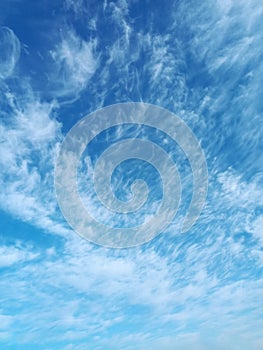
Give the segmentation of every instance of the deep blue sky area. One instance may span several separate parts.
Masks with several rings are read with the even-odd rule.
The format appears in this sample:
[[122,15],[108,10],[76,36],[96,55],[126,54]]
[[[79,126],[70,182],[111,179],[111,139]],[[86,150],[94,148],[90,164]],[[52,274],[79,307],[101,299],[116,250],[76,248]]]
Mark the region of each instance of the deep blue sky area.
[[[0,350],[85,350],[89,349],[126,350],[263,350],[263,345],[263,136],[263,3],[257,0],[175,1],[132,0],[100,1],[78,0],[5,0],[0,3],[0,292]],[[140,209],[131,213],[114,213],[99,202],[93,183],[96,160],[115,143],[130,139],[150,141],[162,148],[176,165],[180,175],[182,190],[180,205],[174,219],[154,238],[145,244],[123,249],[107,248],[81,238],[67,222],[59,208],[55,188],[55,164],[63,140],[71,128],[85,116],[104,107],[125,102],[142,102],[165,108],[179,117],[192,130],[205,156],[208,173],[208,188],[206,202],[199,218],[187,232],[182,233],[180,228],[189,208],[194,188],[193,166],[182,146],[162,131],[143,125],[121,125],[110,128],[95,137],[83,153],[78,168],[78,190],[85,208],[100,222],[111,227],[133,227],[153,218],[163,195],[162,180],[170,174],[161,174],[143,159],[130,159],[118,165],[112,174],[110,188],[117,198],[124,202],[133,199],[131,184],[137,179],[145,180],[149,190],[148,198]],[[162,114],[158,117],[164,128],[170,128]]]

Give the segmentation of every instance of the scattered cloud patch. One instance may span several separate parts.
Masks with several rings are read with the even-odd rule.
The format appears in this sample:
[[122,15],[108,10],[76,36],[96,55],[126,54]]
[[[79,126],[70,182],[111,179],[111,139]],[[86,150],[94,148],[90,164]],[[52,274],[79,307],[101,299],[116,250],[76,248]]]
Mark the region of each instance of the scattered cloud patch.
[[39,255],[36,253],[31,252],[29,248],[25,248],[17,246],[0,246],[0,268],[7,267],[9,267],[13,265],[19,263],[23,263],[34,259]]
[[96,54],[96,40],[92,40],[88,42],[79,37],[75,32],[69,29],[65,29],[61,41],[54,50],[51,51],[51,57],[53,58],[55,65],[55,70],[51,78],[51,89],[55,88],[54,95],[58,97],[68,96],[72,97],[73,96],[77,97],[80,92],[86,88],[89,81],[97,69],[99,63],[99,59]]

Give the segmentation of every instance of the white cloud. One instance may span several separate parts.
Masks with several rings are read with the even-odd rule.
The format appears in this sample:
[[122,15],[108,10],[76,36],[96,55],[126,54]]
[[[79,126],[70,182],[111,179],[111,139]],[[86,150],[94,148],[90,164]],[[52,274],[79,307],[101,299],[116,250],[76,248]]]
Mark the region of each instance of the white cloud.
[[228,171],[218,174],[217,177],[218,184],[220,185],[219,191],[222,193],[219,199],[221,204],[225,203],[226,207],[241,208],[249,210],[249,207],[256,208],[254,207],[263,205],[263,191],[260,180],[260,176],[254,180],[248,181],[242,179],[242,176],[230,169]]
[[[261,247],[263,247],[263,215],[260,215],[251,220],[250,225],[249,231],[253,234],[254,238],[257,239]],[[259,252],[258,251],[259,257],[263,258],[263,253],[261,250],[261,257]],[[263,266],[263,262],[262,260],[262,264]]]
[[0,159],[1,169],[0,183],[1,187],[0,202],[1,208],[21,219],[35,224],[40,227],[45,228],[49,231],[59,233],[66,233],[66,230],[58,222],[54,221],[57,211],[53,183],[53,170],[58,144],[61,139],[61,125],[55,119],[55,104],[42,103],[34,95],[28,86],[23,100],[6,91],[5,100],[9,105],[10,110],[8,119],[2,121],[0,125],[1,145],[1,155]]
[[97,69],[99,63],[99,59],[96,55],[96,40],[92,40],[88,42],[82,39],[72,30],[68,29],[64,29],[62,36],[61,43],[58,44],[55,49],[50,52],[55,64],[55,68],[53,73],[51,73],[51,89],[55,89],[53,91],[54,96],[61,97],[65,96],[70,97],[77,97],[80,92],[86,88],[89,81]]
[[9,267],[17,263],[21,263],[29,261],[36,258],[39,254],[31,252],[29,248],[25,248],[17,246],[0,246],[0,268],[7,267]]
[[[30,262],[20,268],[20,273],[9,272],[9,279],[14,287],[7,292],[5,279],[0,280],[0,287],[2,291],[2,304],[6,306],[13,300],[17,300],[24,305],[28,305],[25,312],[18,314],[12,327],[11,337],[19,336],[22,342],[37,342],[40,336],[48,333],[49,342],[57,343],[57,333],[63,334],[63,339],[68,343],[78,341],[77,349],[81,349],[88,339],[98,346],[103,346],[105,339],[95,336],[108,332],[107,345],[109,349],[114,348],[117,342],[127,349],[132,348],[130,344],[131,338],[138,349],[142,349],[148,346],[166,345],[168,349],[176,343],[179,349],[199,344],[201,349],[218,348],[227,347],[234,350],[232,340],[241,332],[244,336],[243,342],[248,345],[260,340],[259,328],[257,326],[261,311],[256,308],[260,304],[262,280],[254,281],[221,281],[213,282],[213,277],[205,272],[198,272],[202,266],[210,267],[207,263],[214,255],[213,251],[200,246],[195,250],[178,248],[178,252],[188,255],[189,259],[175,262],[167,256],[162,256],[150,249],[144,251],[140,249],[117,252],[103,248],[92,249],[90,245],[73,236],[72,241],[67,244],[63,254],[44,254],[40,263]],[[112,326],[120,329],[118,335],[109,333]],[[232,332],[227,339],[221,339],[220,334],[226,334],[230,329]],[[31,331],[23,335],[20,330],[21,325]],[[35,283],[28,290],[28,278]],[[198,252],[199,257],[196,261],[191,258]],[[132,322],[132,327],[127,333],[128,322]],[[141,323],[145,324],[144,331],[140,332]],[[193,333],[188,333],[189,326],[193,329]],[[255,310],[248,315],[245,310]],[[210,335],[206,339],[205,334]],[[216,332],[211,332],[216,328]]]

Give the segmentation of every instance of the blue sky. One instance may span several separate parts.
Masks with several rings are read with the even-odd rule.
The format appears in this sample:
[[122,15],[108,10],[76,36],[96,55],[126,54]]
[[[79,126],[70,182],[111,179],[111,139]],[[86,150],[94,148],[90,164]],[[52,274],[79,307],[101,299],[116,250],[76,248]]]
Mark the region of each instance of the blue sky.
[[[39,1],[3,0],[0,5],[0,170],[0,274],[0,348],[26,350],[112,349],[217,350],[261,350],[263,346],[263,165],[263,94],[262,90],[263,66],[263,4],[256,0],[180,1],[99,1],[71,0]],[[153,140],[165,149],[177,163],[182,176],[182,203],[179,214],[164,232],[148,243],[135,248],[121,249],[104,248],[80,238],[68,225],[58,207],[54,186],[54,167],[60,144],[68,131],[79,119],[100,108],[117,103],[131,101],[149,103],[163,107],[178,115],[193,130],[206,156],[209,178],[209,185],[206,205],[196,224],[186,233],[180,233],[179,225],[192,192],[190,165],[178,147],[157,132],[133,128],[113,129],[106,135],[101,135],[91,145],[82,161],[84,173],[88,164],[92,166],[101,152],[117,138],[142,137]],[[160,196],[160,178],[149,165],[132,161],[116,170],[112,183],[121,199],[129,198],[130,193],[126,183],[140,174],[149,184],[151,194],[144,211],[130,220],[140,221],[151,215]],[[105,222],[118,226],[127,224],[126,217],[109,215],[94,198],[90,179],[85,176],[84,203]],[[123,169],[125,176],[118,175]]]

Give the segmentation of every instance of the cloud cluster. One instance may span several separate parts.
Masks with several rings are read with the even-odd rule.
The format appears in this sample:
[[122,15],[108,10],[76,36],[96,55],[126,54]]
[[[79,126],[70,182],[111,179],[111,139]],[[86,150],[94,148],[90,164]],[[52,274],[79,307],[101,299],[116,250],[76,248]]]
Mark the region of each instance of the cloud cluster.
[[78,98],[79,93],[86,89],[89,81],[94,74],[99,64],[99,59],[96,55],[96,40],[92,40],[88,42],[79,37],[73,30],[65,28],[61,41],[50,53],[55,65],[54,72],[51,72],[51,88],[53,91],[54,96],[61,97],[67,97],[72,99],[72,96]]

